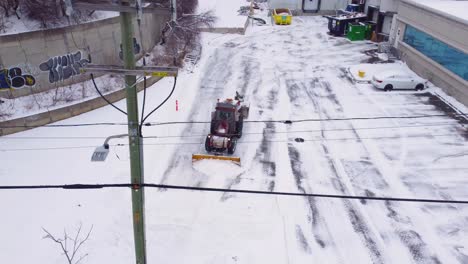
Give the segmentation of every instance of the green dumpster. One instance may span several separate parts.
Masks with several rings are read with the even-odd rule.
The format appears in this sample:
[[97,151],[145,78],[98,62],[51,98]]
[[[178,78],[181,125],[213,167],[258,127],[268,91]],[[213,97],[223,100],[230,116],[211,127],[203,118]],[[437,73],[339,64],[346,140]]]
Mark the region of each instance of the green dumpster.
[[366,26],[361,24],[362,23],[349,23],[348,25],[347,38],[352,41],[354,41],[365,40],[366,34]]

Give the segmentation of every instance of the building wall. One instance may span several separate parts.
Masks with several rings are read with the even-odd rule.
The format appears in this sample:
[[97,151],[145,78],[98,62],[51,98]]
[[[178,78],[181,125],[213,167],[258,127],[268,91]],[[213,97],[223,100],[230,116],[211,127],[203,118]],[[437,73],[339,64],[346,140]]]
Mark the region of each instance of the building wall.
[[385,1],[381,1],[380,6],[380,11],[383,12],[397,12],[399,3],[401,1],[397,0],[383,0]]
[[369,5],[374,6],[380,6],[381,2],[381,0],[366,0],[365,9],[366,14],[368,10],[368,7]]
[[[0,97],[18,97],[51,89],[60,86],[68,85],[89,79],[89,75],[74,74],[69,78],[56,78],[51,83],[50,76],[50,71],[46,69],[48,60],[56,58],[60,59],[67,55],[80,53],[82,59],[87,59],[90,53],[93,63],[99,64],[122,65],[119,56],[121,38],[119,16],[89,23],[67,27],[0,36],[0,65],[2,69],[21,69],[23,76],[31,75],[35,80],[35,85],[26,85],[13,89],[0,91]],[[152,14],[145,14],[142,22],[143,42],[142,49],[151,50],[156,43],[160,41],[161,25],[169,18]],[[65,71],[70,71],[64,63],[63,67],[53,68],[65,76]],[[135,24],[135,35],[141,45],[139,32]]]
[[323,0],[321,1],[320,10],[323,11],[331,11],[341,9],[345,9],[348,3],[348,1],[346,0],[336,0],[332,1],[328,0]]
[[402,1],[400,5],[397,19],[395,47],[399,50],[402,60],[406,62],[410,68],[423,77],[428,79],[436,85],[440,87],[446,92],[456,98],[465,105],[468,105],[468,82],[427,57],[403,42],[406,25],[410,25],[415,28],[426,33],[451,46],[465,53],[468,53],[468,25],[461,22],[421,8],[406,2]]
[[269,0],[269,6],[271,9],[280,8],[288,8],[291,10],[302,10],[302,0]]
[[448,94],[452,96],[465,105],[468,106],[468,82],[448,71],[432,61],[411,47],[404,43],[400,42],[399,44],[399,48],[401,59],[406,62],[409,67],[419,75],[427,79],[437,86],[444,90]]
[[406,24],[409,24],[422,31],[427,33],[440,40],[468,54],[468,24],[459,22],[443,16],[415,6],[409,3],[402,1],[398,11],[398,17],[400,21]]

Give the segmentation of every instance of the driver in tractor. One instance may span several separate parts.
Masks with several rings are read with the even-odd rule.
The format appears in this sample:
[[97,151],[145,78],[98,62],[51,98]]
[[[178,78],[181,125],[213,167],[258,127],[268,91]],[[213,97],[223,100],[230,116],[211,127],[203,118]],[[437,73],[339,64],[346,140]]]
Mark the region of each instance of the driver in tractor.
[[228,121],[229,113],[220,111],[222,112],[219,112],[219,119],[221,120],[218,127],[218,131],[216,131],[220,134],[227,134],[229,130],[229,126]]

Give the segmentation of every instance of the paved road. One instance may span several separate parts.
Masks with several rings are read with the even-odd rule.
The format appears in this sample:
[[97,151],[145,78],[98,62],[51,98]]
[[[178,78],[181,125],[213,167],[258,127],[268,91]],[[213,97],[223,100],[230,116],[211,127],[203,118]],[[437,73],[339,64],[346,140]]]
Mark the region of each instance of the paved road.
[[[453,118],[450,114],[456,111],[431,91],[383,93],[365,84],[355,85],[345,77],[344,66],[369,59],[363,52],[377,48],[371,43],[354,43],[325,35],[325,22],[320,17],[297,18],[295,25],[288,27],[269,27],[252,34],[235,38],[215,48],[207,63],[206,71],[191,116],[191,120],[206,120],[216,99],[230,96],[237,90],[244,94],[251,105],[250,120],[286,120],[344,118],[368,116],[446,115],[439,117],[408,119],[351,120],[292,123],[246,123],[244,133],[236,152],[242,159],[242,167],[238,169],[220,165],[218,174],[191,167],[190,154],[203,151],[203,140],[209,126],[205,124],[195,124],[185,127],[183,143],[201,141],[198,145],[189,144],[178,147],[160,182],[195,186],[358,195],[448,199],[466,199],[468,148],[466,141],[466,120]],[[214,220],[213,229],[231,230],[232,234],[243,233],[242,228],[251,231],[228,243],[215,246],[217,254],[194,259],[203,263],[211,261],[227,263],[259,263],[271,258],[274,263],[309,263],[317,259],[328,263],[468,263],[466,244],[468,207],[464,206],[409,204],[393,202],[377,202],[273,197],[268,199],[242,195],[220,194],[203,198],[194,211],[191,220],[192,228],[184,241],[187,254],[207,254],[205,238],[217,242],[218,234],[204,234],[209,216],[221,215],[228,207],[233,210],[227,215],[257,211],[261,214],[249,213],[247,219],[235,221]],[[268,221],[266,231],[259,227],[258,222]],[[305,139],[304,143],[294,142],[295,137]],[[208,196],[194,194],[197,200]]]

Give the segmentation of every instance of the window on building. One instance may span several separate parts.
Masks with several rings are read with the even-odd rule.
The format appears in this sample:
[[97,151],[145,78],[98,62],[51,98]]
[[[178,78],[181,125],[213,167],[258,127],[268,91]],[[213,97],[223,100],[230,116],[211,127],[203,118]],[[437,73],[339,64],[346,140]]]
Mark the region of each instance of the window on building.
[[452,47],[437,39],[408,25],[407,25],[403,41],[431,59],[457,75],[468,81],[468,55],[461,51]]

